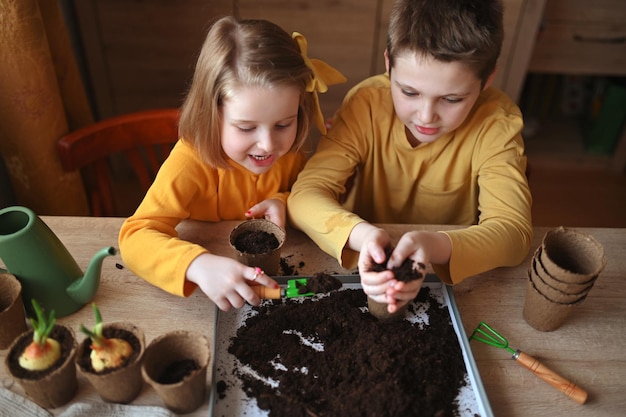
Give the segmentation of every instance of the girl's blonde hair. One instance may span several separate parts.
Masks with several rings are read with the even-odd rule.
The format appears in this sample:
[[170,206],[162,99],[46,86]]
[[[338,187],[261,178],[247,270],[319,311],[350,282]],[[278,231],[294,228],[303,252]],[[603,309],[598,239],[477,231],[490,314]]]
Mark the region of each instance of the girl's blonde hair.
[[297,150],[302,146],[307,137],[311,125],[315,103],[313,95],[305,91],[307,83],[313,76],[312,70],[307,66],[296,41],[280,27],[268,21],[262,20],[238,20],[231,16],[218,19],[210,29],[200,52],[191,86],[182,107],[179,125],[179,137],[196,149],[203,161],[213,167],[229,168],[227,158],[221,146],[221,107],[236,88],[257,86],[268,88],[287,86],[295,86],[301,91],[298,114],[296,138],[292,149]]

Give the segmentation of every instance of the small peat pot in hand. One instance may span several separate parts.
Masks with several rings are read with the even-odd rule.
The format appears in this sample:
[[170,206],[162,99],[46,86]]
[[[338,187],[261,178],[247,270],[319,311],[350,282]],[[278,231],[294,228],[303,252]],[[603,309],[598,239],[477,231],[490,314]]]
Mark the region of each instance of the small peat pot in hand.
[[258,267],[268,275],[273,276],[277,275],[280,265],[280,258],[281,250],[286,238],[286,232],[277,225],[270,221],[265,219],[251,219],[243,222],[236,226],[230,233],[229,240],[231,247],[235,250],[238,260],[244,264],[253,267]]
[[142,367],[142,373],[145,380],[158,394],[166,407],[177,414],[184,414],[192,412],[201,406],[205,398],[207,389],[207,370],[210,359],[210,348],[208,340],[204,335],[191,331],[180,330],[163,334],[152,341],[147,348]]
[[141,363],[145,349],[145,338],[142,330],[130,323],[119,322],[103,325],[100,312],[96,304],[92,304],[96,323],[92,330],[88,330],[85,326],[81,326],[81,330],[87,337],[79,344],[76,360],[76,365],[81,375],[85,377],[99,394],[102,399],[108,402],[126,404],[134,400],[141,391],[143,384],[141,373]]
[[[404,318],[410,302],[404,304],[393,313],[388,312],[388,304],[378,302],[369,297],[368,298],[368,309],[370,313],[379,320],[383,321],[392,320],[400,320]],[[415,265],[411,259],[407,258],[399,267],[395,267],[391,269],[394,273],[396,280],[407,282],[423,278],[425,275],[425,264],[419,263]],[[387,269],[385,260],[385,262],[381,264],[374,264],[372,270],[377,272],[381,272]],[[391,248],[388,252],[388,258],[391,253]]]
[[74,360],[76,352],[76,339],[71,329],[56,323],[54,309],[46,317],[36,300],[31,300],[36,317],[30,319],[33,329],[25,332],[16,338],[10,346],[5,359],[5,366],[11,377],[21,385],[24,391],[35,403],[44,408],[55,408],[65,405],[74,397],[78,385]]

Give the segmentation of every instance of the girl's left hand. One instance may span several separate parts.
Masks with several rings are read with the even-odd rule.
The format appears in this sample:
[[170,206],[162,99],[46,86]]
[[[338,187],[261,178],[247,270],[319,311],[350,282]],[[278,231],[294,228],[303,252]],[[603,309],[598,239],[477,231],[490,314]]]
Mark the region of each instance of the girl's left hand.
[[284,230],[286,225],[286,205],[282,200],[276,199],[267,199],[251,207],[244,215],[248,218],[264,218],[272,222]]

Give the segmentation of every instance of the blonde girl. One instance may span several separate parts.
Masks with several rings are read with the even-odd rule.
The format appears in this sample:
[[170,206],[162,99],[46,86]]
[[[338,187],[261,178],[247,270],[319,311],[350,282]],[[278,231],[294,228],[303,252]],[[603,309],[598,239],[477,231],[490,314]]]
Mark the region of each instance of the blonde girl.
[[265,20],[239,20],[226,16],[213,24],[201,49],[191,86],[182,107],[179,125],[179,140],[162,166],[153,184],[134,214],[124,222],[119,235],[120,252],[125,263],[134,273],[166,291],[181,296],[188,296],[198,287],[221,309],[240,308],[246,302],[257,305],[260,301],[248,284],[252,281],[268,286],[277,286],[275,281],[257,269],[242,264],[230,258],[212,254],[204,247],[179,239],[175,228],[182,220],[191,219],[203,221],[242,220],[248,217],[263,217],[285,228],[287,195],[306,159],[300,151],[314,121],[324,134],[325,130],[316,92],[326,92],[327,85],[345,81],[342,74],[320,61],[306,57],[307,42],[299,32],[291,36],[278,26]]

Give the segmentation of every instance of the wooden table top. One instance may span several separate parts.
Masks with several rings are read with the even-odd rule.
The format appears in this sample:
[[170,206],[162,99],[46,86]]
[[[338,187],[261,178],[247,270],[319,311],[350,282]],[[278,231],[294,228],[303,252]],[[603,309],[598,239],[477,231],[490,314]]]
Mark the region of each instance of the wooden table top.
[[[587,391],[590,396],[586,404],[580,405],[568,398],[521,366],[504,350],[473,341],[471,347],[494,415],[510,417],[563,416],[622,416],[626,407],[626,338],[626,229],[594,228],[575,228],[595,237],[605,248],[607,264],[589,295],[560,328],[552,332],[540,332],[527,325],[522,316],[528,268],[532,254],[548,228],[536,227],[531,250],[525,261],[517,267],[496,269],[468,279],[452,288],[466,333],[470,335],[481,320],[487,322],[507,338],[511,347],[531,355]],[[171,295],[143,281],[126,268],[118,269],[115,264],[123,264],[119,255],[104,259],[100,287],[94,299],[101,310],[105,322],[131,321],[144,330],[147,343],[166,331],[191,328],[213,338],[214,304],[199,290],[187,299]],[[94,254],[104,246],[117,246],[118,231],[124,219],[117,218],[62,217],[41,216],[65,245],[84,271]],[[286,242],[281,255],[302,276],[320,272],[337,273],[353,273],[339,267],[338,263],[323,252],[301,232],[288,229]],[[182,238],[201,244],[216,254],[234,256],[228,244],[228,233],[238,222],[216,223],[184,222],[178,228]],[[77,330],[80,323],[92,323],[92,310],[88,306],[58,321]],[[79,388],[73,402],[102,402],[100,398],[86,380],[79,376]],[[160,398],[145,383],[142,391],[132,405],[161,405]],[[446,226],[385,225],[396,241],[409,228],[436,230],[451,228]],[[23,395],[20,387],[12,382],[5,368],[0,366],[0,379],[4,387]],[[209,400],[208,394],[205,403],[192,416],[208,416]],[[55,415],[60,414],[65,408],[50,410]],[[3,349],[0,353],[2,364],[7,351]]]

